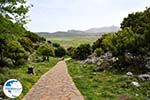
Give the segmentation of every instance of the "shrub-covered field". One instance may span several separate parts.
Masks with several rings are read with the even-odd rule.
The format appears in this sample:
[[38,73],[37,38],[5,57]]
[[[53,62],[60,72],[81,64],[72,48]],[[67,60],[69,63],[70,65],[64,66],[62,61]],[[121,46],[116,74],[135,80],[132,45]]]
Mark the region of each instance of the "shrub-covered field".
[[86,37],[66,37],[62,38],[64,37],[60,38],[47,38],[47,40],[49,40],[55,43],[59,43],[60,44],[64,47],[67,48],[73,46],[73,47],[77,47],[81,44],[88,44],[86,43],[91,44],[99,38],[100,37],[92,36],[88,36]]
[[[147,95],[149,95],[150,93],[150,82],[140,82],[139,80],[132,76],[127,76],[127,75],[123,73],[119,74],[120,73],[104,72],[100,72],[96,71],[96,66],[92,65],[87,65],[83,67],[82,68],[79,61],[72,60],[67,62],[69,72],[73,79],[76,85],[85,98],[85,100],[147,100]],[[141,85],[140,87],[136,87],[131,84],[132,81],[138,81]],[[126,98],[128,99],[125,99]]]

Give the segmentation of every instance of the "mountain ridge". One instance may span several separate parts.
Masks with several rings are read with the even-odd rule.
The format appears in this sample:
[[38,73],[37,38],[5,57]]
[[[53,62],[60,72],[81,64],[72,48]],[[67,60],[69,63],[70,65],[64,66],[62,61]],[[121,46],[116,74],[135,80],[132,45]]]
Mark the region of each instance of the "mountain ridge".
[[113,32],[117,32],[121,29],[117,26],[107,26],[105,27],[95,28],[91,28],[87,30],[83,31],[79,30],[74,30],[74,29],[66,31],[59,31],[51,33],[47,32],[37,32],[37,34],[43,37],[68,37],[83,36],[100,36],[107,33]]

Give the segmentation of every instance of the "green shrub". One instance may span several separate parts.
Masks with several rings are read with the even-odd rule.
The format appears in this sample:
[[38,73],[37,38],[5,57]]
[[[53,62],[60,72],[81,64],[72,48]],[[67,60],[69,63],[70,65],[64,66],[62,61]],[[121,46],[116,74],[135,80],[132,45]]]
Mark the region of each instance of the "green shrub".
[[35,43],[38,42],[42,42],[46,41],[46,39],[37,35],[38,34],[33,33],[28,31],[28,33],[27,31],[25,37],[28,37],[31,41]]
[[28,58],[28,54],[20,44],[16,41],[12,41],[10,42],[9,42],[7,46],[8,50],[8,52],[7,57],[11,59],[12,63],[15,65],[22,65],[26,62]]
[[47,42],[48,44],[52,44],[52,43],[49,39]]
[[49,61],[49,57],[52,56],[54,56],[55,55],[54,50],[54,48],[47,45],[42,45],[44,46],[40,46],[37,51],[37,53],[38,55],[43,57],[43,59]]
[[18,40],[22,46],[23,46],[25,50],[31,52],[31,54],[34,50],[33,49],[33,44],[31,40],[27,37],[23,37]]
[[102,55],[103,51],[101,48],[97,48],[95,51],[97,57],[98,55],[98,57]]
[[129,14],[127,18],[124,18],[123,22],[121,24],[122,31],[121,29],[119,32],[106,34],[104,35],[94,43],[92,47],[94,51],[97,48],[102,48],[104,52],[108,52],[107,51],[111,52],[113,56],[118,58],[118,60],[111,66],[115,66],[115,70],[116,69],[127,71],[131,71],[137,73],[145,73],[149,71],[146,66],[147,61],[148,61],[147,59],[150,55],[150,33],[150,28],[149,30],[150,22],[150,16],[149,18],[150,12],[150,8],[146,8],[146,10],[142,12],[138,12],[130,14]]
[[53,43],[52,45],[57,48],[58,47],[60,47],[60,44],[58,43]]
[[75,48],[74,47],[71,47],[67,48],[67,53],[69,56],[73,56],[73,55]]
[[80,60],[84,60],[85,59],[90,55],[92,50],[91,51],[91,46],[88,44],[82,44],[74,50],[74,54],[73,54],[72,58]]
[[55,56],[57,57],[61,57],[65,56],[66,52],[66,50],[64,48],[60,46],[61,47],[56,48],[55,51]]
[[139,12],[132,13],[127,16],[129,17],[124,18],[124,19],[121,24],[121,28],[123,29],[127,27],[130,27],[133,31],[135,33],[139,34],[143,34],[147,31],[145,30],[149,30],[150,22],[150,7],[148,8],[146,8],[146,10]]
[[15,66],[22,65],[26,62],[28,58],[28,54],[20,44],[18,41],[14,40],[15,41],[11,40],[12,41],[0,39],[0,63],[1,67],[8,66]]
[[26,29],[17,24],[15,24],[11,21],[9,19],[5,18],[0,14],[0,35],[4,34],[7,38],[11,36],[11,35],[15,35],[15,38],[19,36],[25,35],[26,30],[24,30]]

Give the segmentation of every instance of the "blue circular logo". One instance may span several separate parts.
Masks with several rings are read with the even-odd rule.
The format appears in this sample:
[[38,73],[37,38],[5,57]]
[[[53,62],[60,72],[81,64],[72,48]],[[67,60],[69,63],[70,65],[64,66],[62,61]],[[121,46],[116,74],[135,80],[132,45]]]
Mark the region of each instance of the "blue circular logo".
[[4,94],[8,97],[10,98],[14,98],[18,97],[21,93],[23,89],[22,86],[22,85],[18,80],[14,79],[10,79],[6,81],[3,87]]

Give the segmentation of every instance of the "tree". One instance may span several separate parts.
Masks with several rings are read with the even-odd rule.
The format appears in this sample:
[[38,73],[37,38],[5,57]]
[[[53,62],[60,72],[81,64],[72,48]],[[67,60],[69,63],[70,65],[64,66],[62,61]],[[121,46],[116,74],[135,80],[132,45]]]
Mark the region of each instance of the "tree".
[[95,50],[96,56],[100,57],[102,55],[103,51],[101,48],[98,48]]
[[18,40],[22,46],[23,46],[25,50],[31,53],[34,51],[33,44],[31,40],[27,37],[23,37],[19,39]]
[[25,37],[27,37],[34,43],[39,42],[43,42],[47,40],[43,37],[41,37],[38,35],[29,31],[27,31],[25,35]]
[[58,43],[53,43],[52,45],[57,48],[58,47],[60,47],[60,44]]
[[25,16],[31,6],[27,5],[27,1],[25,0],[0,0],[0,12],[3,16],[12,20],[15,20],[17,23],[22,25],[26,23],[25,18],[27,17]]
[[91,46],[88,44],[82,44],[74,50],[74,53],[72,57],[79,60],[83,60],[87,58],[91,53],[92,49],[91,51]]
[[53,43],[49,40],[46,42],[51,45]]
[[122,29],[128,27],[130,27],[133,31],[134,32],[138,34],[143,34],[147,31],[145,30],[149,30],[150,24],[150,8],[146,8],[146,10],[142,12],[138,12],[130,14],[129,14],[127,18],[124,18],[123,22],[121,23],[121,27]]
[[0,39],[0,63],[1,67],[8,66],[14,66],[18,65],[16,66],[20,65],[19,66],[24,64],[27,60],[28,58],[28,54],[22,47],[19,43],[20,42],[18,42],[14,40],[10,40],[12,41],[8,40]]
[[74,47],[70,47],[68,48],[67,49],[67,53],[69,56],[73,56],[75,48]]
[[25,64],[26,61],[27,63],[28,55],[29,55],[20,44],[18,41],[9,41],[7,45],[7,51],[8,49],[7,53],[7,56],[6,57],[10,59],[11,59],[11,60],[13,64],[14,65],[19,66]]
[[57,57],[61,57],[65,56],[66,52],[66,50],[64,48],[60,46],[61,47],[56,48],[55,51],[55,56]]
[[46,45],[42,45],[44,46],[40,46],[37,51],[37,54],[43,57],[43,59],[49,61],[49,57],[52,56],[54,56],[54,48]]
[[104,35],[102,37],[97,40],[97,41],[93,43],[92,47],[92,51],[95,51],[96,48],[98,48],[102,47],[102,42],[103,38],[102,38]]

